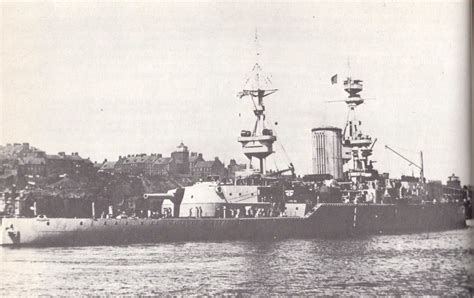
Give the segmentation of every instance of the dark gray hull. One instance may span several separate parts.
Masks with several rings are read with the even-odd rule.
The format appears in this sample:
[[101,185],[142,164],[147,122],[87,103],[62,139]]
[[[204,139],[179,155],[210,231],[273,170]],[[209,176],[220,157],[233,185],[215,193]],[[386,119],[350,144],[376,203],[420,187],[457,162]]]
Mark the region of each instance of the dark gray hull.
[[219,240],[299,238],[338,237],[367,234],[384,234],[421,232],[454,229],[466,227],[462,205],[454,204],[381,205],[320,204],[315,211],[306,217],[252,218],[229,219],[207,218],[125,219],[81,219],[59,218],[44,219],[30,218],[3,218],[1,245],[71,246],[82,245],[103,245],[141,243],[152,243],[170,241],[196,241]]

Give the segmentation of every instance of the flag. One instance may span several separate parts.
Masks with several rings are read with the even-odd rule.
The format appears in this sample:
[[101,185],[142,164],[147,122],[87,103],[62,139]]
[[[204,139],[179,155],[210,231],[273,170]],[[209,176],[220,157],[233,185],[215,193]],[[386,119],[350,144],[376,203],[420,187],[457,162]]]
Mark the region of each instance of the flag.
[[335,75],[331,77],[331,83],[333,84],[337,84],[337,74],[335,74]]

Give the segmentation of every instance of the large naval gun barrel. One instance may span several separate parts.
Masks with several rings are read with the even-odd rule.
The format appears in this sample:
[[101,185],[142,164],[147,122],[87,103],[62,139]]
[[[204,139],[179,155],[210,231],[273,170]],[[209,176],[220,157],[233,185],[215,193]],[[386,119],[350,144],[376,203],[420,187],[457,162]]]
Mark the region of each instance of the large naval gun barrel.
[[174,206],[173,211],[173,217],[179,217],[180,206],[184,195],[185,189],[183,188],[179,188],[173,191],[169,191],[168,193],[145,193],[143,196],[144,199],[149,201],[151,200],[158,201],[160,206],[162,205],[164,200],[168,199],[172,202]]
[[342,142],[342,131],[340,128],[332,127],[321,127],[312,129],[312,148],[313,174],[328,174],[332,175],[334,179],[339,179],[343,178]]

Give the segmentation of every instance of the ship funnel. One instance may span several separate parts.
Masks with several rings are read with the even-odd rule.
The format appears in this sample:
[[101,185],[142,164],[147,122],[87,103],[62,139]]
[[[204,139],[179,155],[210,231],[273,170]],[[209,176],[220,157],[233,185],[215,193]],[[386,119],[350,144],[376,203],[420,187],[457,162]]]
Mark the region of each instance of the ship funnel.
[[321,127],[312,129],[312,149],[313,171],[314,174],[330,174],[335,179],[339,179],[343,178],[342,140],[342,129],[334,127]]

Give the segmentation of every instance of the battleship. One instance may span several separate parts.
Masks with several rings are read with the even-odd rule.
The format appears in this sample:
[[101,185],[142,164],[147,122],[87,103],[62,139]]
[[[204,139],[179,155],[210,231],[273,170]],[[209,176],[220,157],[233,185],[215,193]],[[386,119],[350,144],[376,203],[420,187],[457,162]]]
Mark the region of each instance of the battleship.
[[344,128],[332,127],[319,127],[307,130],[312,134],[312,157],[313,173],[300,178],[295,176],[293,163],[281,171],[267,171],[265,167],[267,157],[274,153],[273,145],[277,140],[277,135],[265,121],[265,99],[279,90],[271,87],[271,82],[257,62],[238,97],[251,100],[254,108],[255,121],[251,130],[241,130],[238,140],[249,162],[258,161],[258,167],[237,172],[234,179],[223,179],[217,176],[211,176],[190,186],[177,188],[164,193],[143,193],[145,203],[138,216],[120,213],[111,206],[107,206],[105,214],[94,202],[88,207],[89,218],[50,217],[41,212],[41,206],[33,205],[34,216],[13,216],[1,218],[0,244],[4,246],[29,246],[103,245],[139,243],[153,243],[167,241],[202,241],[215,240],[344,237],[359,235],[424,232],[461,228],[465,227],[465,211],[462,204],[460,182],[456,176],[450,176],[447,185],[428,181],[424,176],[422,154],[420,164],[411,161],[390,147],[386,148],[420,169],[419,177],[403,176],[399,179],[393,179],[386,173],[378,173],[371,158],[376,140],[363,133],[355,112],[365,101],[361,94],[364,82],[349,77],[342,82],[348,97],[342,101],[347,104],[349,114]]

